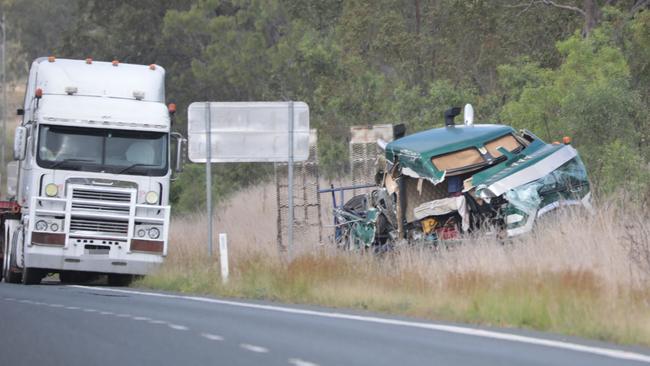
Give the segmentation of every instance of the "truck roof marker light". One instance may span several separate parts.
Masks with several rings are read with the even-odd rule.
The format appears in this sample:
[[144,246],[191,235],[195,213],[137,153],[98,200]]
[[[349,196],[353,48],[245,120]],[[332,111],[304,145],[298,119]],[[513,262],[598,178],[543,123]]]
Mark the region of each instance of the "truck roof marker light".
[[133,95],[136,100],[143,100],[145,96],[145,92],[143,91],[135,90],[134,92],[133,90]]
[[563,139],[563,143],[566,145],[571,144],[571,138],[568,136],[564,136]]
[[41,88],[37,88],[35,91],[35,96],[38,100],[39,99],[43,96],[43,90]]
[[149,67],[150,70],[154,70],[156,69],[156,65],[154,64],[150,64]]
[[168,106],[168,110],[171,115],[175,114],[176,110],[176,104],[174,103],[170,103]]
[[113,60],[112,63],[113,66],[117,67],[119,65],[119,61],[117,60]]
[[88,64],[92,64],[92,60],[93,62],[92,58],[89,57],[85,59],[85,63]]
[[48,56],[48,62],[52,63],[55,62],[56,58],[55,56]]

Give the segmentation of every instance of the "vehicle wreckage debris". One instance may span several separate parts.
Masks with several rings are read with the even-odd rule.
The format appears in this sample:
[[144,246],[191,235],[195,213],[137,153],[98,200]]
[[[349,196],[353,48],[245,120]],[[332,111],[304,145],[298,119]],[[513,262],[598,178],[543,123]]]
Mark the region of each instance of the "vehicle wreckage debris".
[[[398,136],[391,142],[377,141],[384,153],[378,156],[377,173],[377,186],[353,186],[320,190],[319,193],[332,193],[336,246],[351,250],[366,248],[390,248],[401,242],[436,245],[444,241],[459,241],[465,235],[472,233],[496,233],[499,238],[513,237],[530,232],[539,217],[568,206],[578,206],[591,210],[591,194],[587,173],[576,149],[571,146],[569,138],[563,139],[564,143],[547,144],[528,130],[517,131],[508,125],[488,124],[473,124],[473,109],[468,104],[465,108],[465,123],[457,126],[453,120],[460,112],[460,108],[452,108],[445,113],[445,126],[404,136]],[[343,203],[343,191],[372,187],[368,193],[355,196]],[[339,205],[336,201],[336,191],[340,194]]]

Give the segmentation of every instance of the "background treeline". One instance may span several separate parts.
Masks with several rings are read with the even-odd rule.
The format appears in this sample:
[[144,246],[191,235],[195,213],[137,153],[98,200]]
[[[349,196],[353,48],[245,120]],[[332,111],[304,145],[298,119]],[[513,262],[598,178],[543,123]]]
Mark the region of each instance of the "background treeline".
[[[123,62],[163,65],[167,70],[167,97],[180,106],[175,129],[185,132],[186,106],[193,101],[216,100],[303,100],[311,106],[312,126],[319,129],[319,144],[323,173],[331,178],[345,173],[347,165],[348,126],[384,123],[407,123],[409,133],[442,125],[442,111],[452,105],[474,104],[480,122],[504,123],[531,130],[549,142],[570,135],[587,165],[593,182],[602,195],[620,189],[639,197],[650,195],[650,0],[370,0],[206,0],[192,1],[170,0],[3,0],[1,9],[6,12],[11,76],[22,81],[33,58],[50,54],[71,58],[118,59]],[[268,175],[272,168],[258,164],[215,166],[215,195],[216,199]],[[174,186],[174,200],[179,210],[192,210],[203,205],[203,167],[189,165]]]

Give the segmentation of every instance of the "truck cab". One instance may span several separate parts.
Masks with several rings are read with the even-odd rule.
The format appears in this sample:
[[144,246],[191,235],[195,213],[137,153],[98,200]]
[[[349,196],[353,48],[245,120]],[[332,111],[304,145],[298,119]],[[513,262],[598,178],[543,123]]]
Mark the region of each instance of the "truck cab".
[[15,170],[17,175],[8,189],[11,200],[20,208],[18,214],[4,218],[3,275],[8,282],[38,283],[48,273],[58,272],[62,280],[72,279],[74,274],[108,274],[110,284],[126,283],[134,275],[145,275],[161,263],[167,254],[170,213],[169,207],[171,140],[176,139],[176,148],[181,149],[182,137],[171,132],[171,114],[165,103],[164,83],[165,71],[162,67],[96,61],[48,58],[35,59],[30,70],[24,103],[22,124],[16,129],[14,145]]

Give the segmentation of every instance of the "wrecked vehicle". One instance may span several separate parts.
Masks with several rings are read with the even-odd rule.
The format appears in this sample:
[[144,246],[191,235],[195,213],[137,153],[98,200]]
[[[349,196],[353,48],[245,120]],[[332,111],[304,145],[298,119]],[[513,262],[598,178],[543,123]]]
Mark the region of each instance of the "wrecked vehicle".
[[437,244],[442,241],[457,240],[470,233],[492,234],[501,239],[530,232],[539,218],[566,206],[579,206],[591,210],[591,194],[587,173],[577,151],[571,146],[569,137],[561,143],[546,143],[529,131],[517,131],[508,125],[486,124],[473,124],[473,108],[468,104],[465,108],[465,124],[459,125],[454,124],[454,117],[460,114],[460,108],[452,108],[445,113],[445,126],[401,137],[389,143],[377,141],[384,153],[379,159],[376,188],[366,194],[354,197],[334,210],[337,245],[350,249],[366,247],[386,248],[405,241]]

